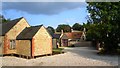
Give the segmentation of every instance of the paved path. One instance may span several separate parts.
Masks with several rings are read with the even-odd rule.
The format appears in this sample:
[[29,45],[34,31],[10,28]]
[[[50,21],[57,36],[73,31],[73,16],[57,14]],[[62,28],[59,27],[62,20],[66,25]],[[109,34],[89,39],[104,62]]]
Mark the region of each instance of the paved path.
[[[49,56],[41,57],[34,59],[26,59],[15,57],[11,57],[7,56],[2,58],[3,59],[2,61],[2,65],[7,66],[113,66],[118,65],[118,57],[116,56],[100,56],[96,54],[96,50],[93,49],[88,47],[76,47],[72,48],[65,48],[65,52],[67,53],[57,55]],[[1,60],[1,56],[0,58]]]

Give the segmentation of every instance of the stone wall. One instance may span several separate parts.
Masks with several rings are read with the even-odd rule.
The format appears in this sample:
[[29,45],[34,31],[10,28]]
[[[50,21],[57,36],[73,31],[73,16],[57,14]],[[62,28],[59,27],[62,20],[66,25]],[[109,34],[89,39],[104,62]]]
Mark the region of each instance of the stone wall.
[[3,51],[4,40],[4,36],[0,36],[0,55],[2,55]]
[[[4,47],[4,51],[5,49],[4,54],[7,54],[16,53],[16,48],[14,49],[9,49],[10,44],[10,40],[16,40],[16,38],[20,33],[21,32],[27,27],[29,27],[29,25],[23,17],[19,22],[8,31],[5,35],[5,39],[4,43],[5,41]],[[17,47],[17,44],[16,45]]]
[[69,42],[69,45],[74,45],[76,47],[89,47],[93,44],[89,41],[85,41],[75,42],[71,41],[73,42]]
[[52,42],[53,48],[57,48],[57,39],[52,39]]
[[34,37],[34,56],[43,55],[48,54],[52,54],[52,38],[45,28],[45,27],[42,26],[39,31],[38,31]]
[[17,36],[27,27],[29,27],[29,25],[24,18],[20,20],[13,28],[8,31],[6,35],[7,35],[9,39],[16,39]]
[[31,56],[31,41],[29,40],[18,40],[16,41],[17,45],[17,48],[16,46],[17,51],[16,54],[28,56]]

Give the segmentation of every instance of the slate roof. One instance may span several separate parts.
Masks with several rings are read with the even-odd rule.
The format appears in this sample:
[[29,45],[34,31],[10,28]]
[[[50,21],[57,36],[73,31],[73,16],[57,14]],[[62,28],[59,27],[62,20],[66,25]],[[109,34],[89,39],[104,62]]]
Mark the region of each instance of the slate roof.
[[0,36],[4,36],[8,31],[20,21],[23,17],[17,19],[15,19],[5,23],[0,24],[0,28],[1,26],[0,31]]
[[38,25],[40,26],[35,26],[27,27],[18,35],[16,39],[19,40],[29,40],[33,38],[33,37],[38,31],[41,27],[42,26],[44,25]]
[[62,34],[53,34],[52,37],[53,38],[59,39],[61,35]]
[[70,39],[79,39],[81,37],[83,32],[81,31],[79,32],[75,32],[63,33]]

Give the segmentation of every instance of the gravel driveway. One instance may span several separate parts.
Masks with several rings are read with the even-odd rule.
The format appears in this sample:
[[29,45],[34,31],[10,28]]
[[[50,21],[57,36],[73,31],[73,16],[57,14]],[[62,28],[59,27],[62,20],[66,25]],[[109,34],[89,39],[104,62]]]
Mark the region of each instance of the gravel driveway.
[[1,56],[0,59],[2,58],[2,64],[4,66],[114,66],[118,65],[118,56],[100,56],[96,54],[96,50],[93,49],[89,47],[75,47],[73,48],[66,48],[63,50],[67,53],[57,55],[47,56],[41,57],[34,59],[27,59],[15,57],[7,56],[3,57],[3,59]]

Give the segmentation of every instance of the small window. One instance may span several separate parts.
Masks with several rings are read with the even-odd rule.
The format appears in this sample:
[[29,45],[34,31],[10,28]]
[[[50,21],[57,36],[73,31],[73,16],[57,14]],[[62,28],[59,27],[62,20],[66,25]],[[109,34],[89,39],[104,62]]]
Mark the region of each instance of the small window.
[[15,40],[10,40],[10,47],[8,48],[13,49],[15,49],[16,43],[15,45]]

